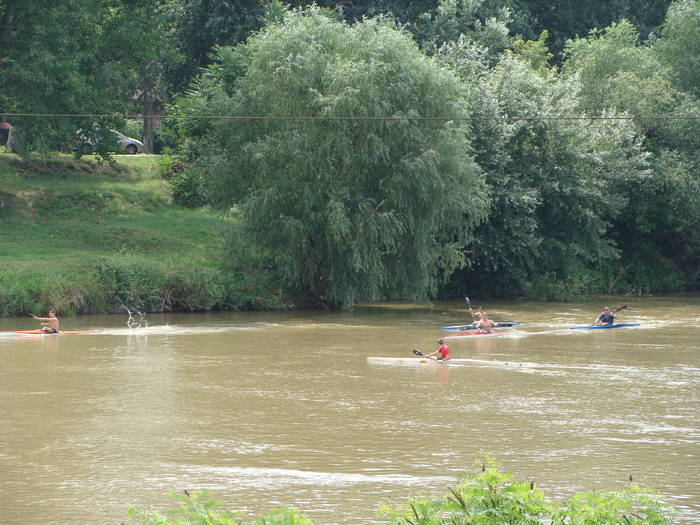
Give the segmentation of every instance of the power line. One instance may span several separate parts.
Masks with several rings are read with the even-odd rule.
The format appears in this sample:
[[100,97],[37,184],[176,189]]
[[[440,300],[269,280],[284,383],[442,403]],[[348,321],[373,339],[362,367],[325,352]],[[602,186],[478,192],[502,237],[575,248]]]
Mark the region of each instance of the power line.
[[310,120],[367,121],[475,121],[498,120],[511,121],[524,120],[528,121],[541,120],[571,120],[575,121],[608,120],[700,120],[700,117],[688,116],[596,116],[517,116],[509,117],[479,116],[457,117],[420,117],[398,116],[293,116],[248,115],[244,116],[226,115],[150,115],[114,114],[110,115],[100,114],[41,113],[0,113],[4,118],[13,117],[71,118],[99,118],[144,119],[149,118],[165,120]]

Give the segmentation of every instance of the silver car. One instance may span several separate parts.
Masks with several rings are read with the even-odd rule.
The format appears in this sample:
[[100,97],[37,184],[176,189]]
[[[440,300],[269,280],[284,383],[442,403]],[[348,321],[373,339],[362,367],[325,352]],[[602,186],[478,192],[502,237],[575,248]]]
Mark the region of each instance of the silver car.
[[92,132],[81,130],[77,131],[79,144],[86,145],[94,147],[97,142],[103,138],[106,138],[111,142],[114,140],[117,153],[126,153],[130,154],[143,153],[145,148],[142,142],[134,138],[128,137],[117,131],[111,129],[106,131],[113,136],[105,137],[105,134],[98,131]]
[[110,130],[117,138],[117,142],[121,150],[125,151],[125,152],[130,154],[143,153],[144,151],[144,145],[141,141],[126,136],[114,130]]

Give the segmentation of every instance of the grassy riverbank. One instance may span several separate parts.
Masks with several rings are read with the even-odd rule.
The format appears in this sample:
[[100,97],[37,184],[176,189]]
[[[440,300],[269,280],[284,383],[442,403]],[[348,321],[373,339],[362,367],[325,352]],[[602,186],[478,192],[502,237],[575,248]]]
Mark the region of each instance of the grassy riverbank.
[[0,315],[22,315],[41,312],[52,306],[64,315],[123,311],[124,307],[149,311],[269,308],[280,307],[281,303],[265,284],[253,281],[246,270],[222,260],[220,247],[226,219],[207,208],[192,210],[172,205],[169,185],[160,175],[157,156],[119,156],[112,165],[89,159],[77,160],[67,156],[22,158],[4,153],[0,158]]

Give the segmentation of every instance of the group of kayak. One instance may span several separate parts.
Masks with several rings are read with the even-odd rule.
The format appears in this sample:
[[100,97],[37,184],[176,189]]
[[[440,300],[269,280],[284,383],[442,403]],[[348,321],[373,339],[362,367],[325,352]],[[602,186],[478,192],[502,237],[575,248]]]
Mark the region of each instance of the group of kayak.
[[[472,310],[469,298],[465,296],[465,301],[470,312],[474,318],[474,322],[467,324],[447,326],[441,329],[456,333],[452,333],[442,337],[438,340],[439,347],[434,352],[427,354],[414,348],[413,353],[424,358],[445,361],[451,359],[451,351],[444,339],[471,336],[487,336],[507,333],[507,330],[497,330],[493,328],[506,328],[520,325],[520,323],[512,321],[496,322],[490,320],[484,308],[480,307],[476,313]],[[613,310],[606,306],[598,316],[593,324],[587,325],[570,327],[571,330],[586,329],[606,329],[639,326],[639,323],[615,323],[615,313],[629,306],[625,304]]]

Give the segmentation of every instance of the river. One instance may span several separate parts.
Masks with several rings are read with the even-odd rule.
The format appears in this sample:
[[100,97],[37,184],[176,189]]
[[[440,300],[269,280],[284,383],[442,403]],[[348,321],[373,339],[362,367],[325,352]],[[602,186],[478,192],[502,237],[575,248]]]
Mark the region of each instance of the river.
[[[287,312],[148,315],[149,327],[127,328],[125,316],[84,316],[61,319],[63,330],[98,330],[95,334],[40,336],[0,336],[0,492],[3,524],[126,523],[128,507],[160,510],[175,507],[167,493],[206,489],[229,510],[241,510],[246,519],[280,505],[297,507],[317,524],[381,524],[377,511],[382,504],[400,504],[412,496],[444,494],[466,472],[474,472],[483,452],[499,462],[502,469],[533,481],[555,501],[585,491],[628,489],[631,482],[654,489],[679,510],[678,523],[700,523],[700,387],[700,293],[651,297],[600,297],[572,303],[493,301],[485,304],[493,320],[516,320],[522,324],[497,337],[448,339],[454,357],[477,361],[447,365],[374,363],[368,357],[412,357],[411,349],[435,350],[443,327],[471,320],[463,301],[438,301],[429,306],[386,304],[361,306],[350,312]],[[604,305],[614,306],[630,304],[617,315],[620,322],[640,322],[641,327],[610,330],[568,330],[572,325],[590,324]],[[33,319],[0,318],[0,331],[36,328]]]

